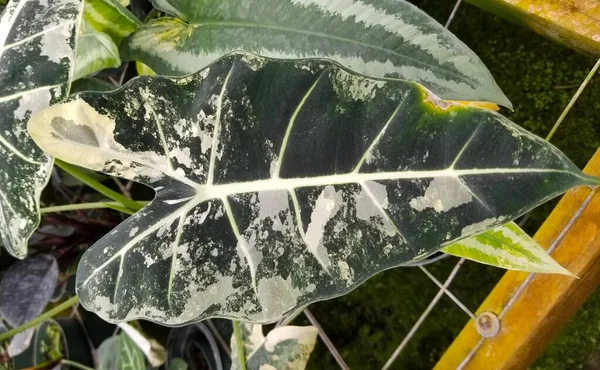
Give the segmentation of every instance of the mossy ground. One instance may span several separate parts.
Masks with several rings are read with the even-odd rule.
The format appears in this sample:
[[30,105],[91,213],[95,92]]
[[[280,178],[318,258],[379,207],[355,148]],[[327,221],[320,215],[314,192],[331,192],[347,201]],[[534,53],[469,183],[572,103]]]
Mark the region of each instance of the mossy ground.
[[[544,138],[594,63],[594,59],[584,56],[468,4],[463,3],[450,29],[478,54],[514,105],[514,111],[503,110],[503,115]],[[338,348],[352,369],[380,369],[439,290],[418,268],[399,268],[379,274],[346,296],[312,305],[311,309]],[[570,321],[533,367],[539,370],[587,368],[600,340],[600,294],[594,294]],[[445,296],[432,312],[396,362],[394,369],[431,369],[444,351],[468,320],[468,316]],[[583,167],[600,145],[600,83],[594,78],[551,141],[572,159],[578,166]],[[452,283],[451,289],[471,310],[475,310],[502,275],[503,270],[467,262]],[[443,24],[452,10],[455,0],[412,0]],[[308,368],[321,369],[337,369],[337,364],[320,341]],[[534,232],[556,202],[551,202],[536,211],[525,227],[529,232]],[[430,270],[441,280],[447,276],[457,260],[450,258],[431,266]]]

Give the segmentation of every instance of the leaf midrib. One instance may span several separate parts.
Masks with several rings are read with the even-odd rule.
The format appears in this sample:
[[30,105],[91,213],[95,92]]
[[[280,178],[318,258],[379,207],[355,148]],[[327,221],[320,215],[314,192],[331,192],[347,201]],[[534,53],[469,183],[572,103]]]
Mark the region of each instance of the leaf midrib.
[[290,28],[279,26],[251,23],[239,22],[209,21],[195,24],[191,23],[187,23],[187,25],[193,28],[210,27],[227,27],[254,28],[295,33],[310,36],[314,36],[344,42],[377,50],[384,52],[432,69],[445,72],[461,80],[468,81],[471,85],[477,82],[467,75],[462,75],[457,72],[447,69],[441,66],[433,65],[427,63],[400,53],[390,49],[375,45],[347,38],[319,32]]
[[[138,234],[116,253],[99,266],[95,268],[81,286],[85,286],[98,272],[103,270],[107,265],[118,258],[123,258],[126,253],[144,238],[164,225],[174,221],[180,217],[184,217],[187,212],[203,202],[215,199],[222,199],[232,195],[259,191],[278,190],[285,190],[290,191],[302,187],[313,187],[327,185],[335,185],[355,183],[359,184],[368,181],[443,177],[455,177],[481,175],[516,173],[565,173],[584,180],[589,180],[583,176],[565,170],[545,169],[491,168],[493,169],[476,169],[464,170],[448,169],[428,171],[414,171],[367,173],[350,173],[342,175],[333,175],[308,178],[272,179],[217,185],[201,185],[196,189],[198,193],[187,202],[183,203],[181,207],[155,223],[144,231]],[[163,201],[165,200],[156,198],[151,203]],[[313,179],[312,183],[308,184],[306,179]],[[354,180],[349,180],[347,176],[352,176]],[[346,179],[341,182],[341,178]]]

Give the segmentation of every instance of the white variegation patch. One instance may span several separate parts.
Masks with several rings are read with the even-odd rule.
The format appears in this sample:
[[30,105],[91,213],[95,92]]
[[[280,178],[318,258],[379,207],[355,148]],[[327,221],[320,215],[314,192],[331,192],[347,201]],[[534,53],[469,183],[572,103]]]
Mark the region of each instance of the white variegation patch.
[[468,188],[457,177],[435,177],[430,183],[425,191],[425,195],[412,199],[409,204],[412,208],[418,211],[422,211],[428,208],[432,208],[437,212],[445,212],[455,207],[471,202],[473,198]]
[[339,210],[342,202],[342,197],[341,192],[336,192],[333,186],[326,186],[317,199],[311,215],[310,223],[308,225],[305,236],[305,241],[309,250],[320,262],[327,269],[331,264],[330,260],[327,254],[327,250],[321,243],[325,233],[325,229],[330,220],[334,217]]
[[[284,326],[273,328],[265,337],[262,325],[244,324],[241,325],[246,363],[248,369],[257,369],[266,370],[270,369],[287,370],[301,370],[305,369],[316,342],[318,332],[316,328],[312,326],[298,327],[300,326]],[[239,369],[239,360],[237,357],[237,343],[233,335],[231,339],[232,359],[232,370]]]

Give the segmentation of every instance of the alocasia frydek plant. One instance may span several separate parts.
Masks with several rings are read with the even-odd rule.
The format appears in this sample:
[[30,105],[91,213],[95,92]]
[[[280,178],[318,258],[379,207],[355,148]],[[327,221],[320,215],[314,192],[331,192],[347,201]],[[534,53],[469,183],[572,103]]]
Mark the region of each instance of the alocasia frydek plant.
[[35,142],[47,153],[80,166],[147,184],[157,191],[155,199],[88,250],[78,266],[78,293],[83,304],[109,321],[147,318],[174,326],[212,316],[237,318],[255,322],[271,322],[297,307],[347,292],[376,272],[421,258],[460,239],[501,225],[575,185],[594,185],[598,180],[581,174],[558,150],[491,111],[444,103],[417,84],[400,81],[383,81],[357,75],[328,61],[277,61],[241,54],[220,59],[204,70],[184,78],[142,77],[111,93],[81,93],[38,114],[28,125]]
[[[306,304],[347,293],[377,272],[423,259],[439,250],[505,267],[530,271],[567,273],[511,221],[574,186],[599,185],[600,180],[583,174],[559,150],[493,111],[462,105],[458,101],[486,101],[511,106],[481,61],[458,39],[414,6],[400,0],[274,0],[154,0],[154,6],[167,15],[142,24],[117,1],[23,0],[9,3],[0,21],[0,58],[2,149],[0,206],[2,242],[15,257],[25,257],[27,240],[39,222],[39,195],[50,174],[51,157],[96,171],[146,184],[156,191],[156,197],[85,252],[77,270],[77,292],[83,305],[112,323],[142,318],[173,326],[217,316],[258,323],[270,323]],[[120,60],[142,62],[159,75],[134,78],[116,91],[68,93],[73,80],[119,64]]]

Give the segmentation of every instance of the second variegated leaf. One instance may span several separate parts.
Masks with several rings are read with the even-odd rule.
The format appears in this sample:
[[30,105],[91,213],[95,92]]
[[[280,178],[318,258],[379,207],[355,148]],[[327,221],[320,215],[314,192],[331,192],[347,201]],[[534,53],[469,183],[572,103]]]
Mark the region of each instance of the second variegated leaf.
[[572,276],[570,272],[560,265],[534,240],[515,223],[511,223],[489,230],[484,233],[461,240],[443,248],[442,252],[456,256],[466,258],[478,262],[506,269],[528,272],[554,273]]
[[510,107],[511,105],[479,58],[461,41],[427,14],[405,0],[204,0],[153,0],[156,8],[174,16],[155,19],[140,27],[123,42],[121,49],[123,59],[142,61],[160,75],[186,75],[204,68],[226,54],[237,51],[250,52],[261,56],[288,60],[314,58],[333,60],[350,69],[370,76],[396,78],[420,83],[444,99],[478,101],[487,101]]

